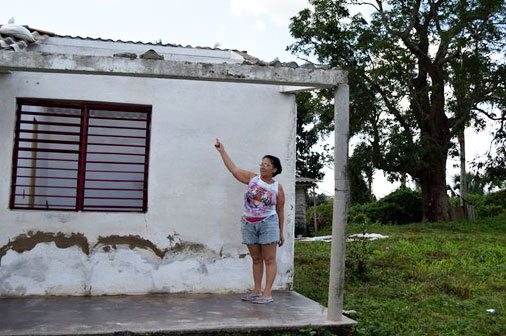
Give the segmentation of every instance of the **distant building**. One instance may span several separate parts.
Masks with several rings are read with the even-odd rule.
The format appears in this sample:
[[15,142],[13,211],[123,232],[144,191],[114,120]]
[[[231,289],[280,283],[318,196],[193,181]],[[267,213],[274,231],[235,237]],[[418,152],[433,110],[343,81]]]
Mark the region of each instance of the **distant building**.
[[296,204],[295,215],[295,235],[306,235],[308,231],[307,224],[307,190],[315,185],[317,180],[311,178],[301,177],[296,177],[296,187],[295,200]]

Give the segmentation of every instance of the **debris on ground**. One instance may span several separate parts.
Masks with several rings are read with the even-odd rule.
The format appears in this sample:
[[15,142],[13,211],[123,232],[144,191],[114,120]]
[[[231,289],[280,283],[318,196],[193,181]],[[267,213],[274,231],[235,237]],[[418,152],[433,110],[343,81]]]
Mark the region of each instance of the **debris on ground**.
[[[347,241],[364,240],[371,240],[384,239],[388,238],[388,236],[380,235],[382,234],[372,233],[368,233],[364,234],[353,234],[348,236]],[[332,238],[331,234],[326,236],[309,237],[305,237],[295,238],[295,241],[306,242],[319,241],[328,242],[332,242]]]

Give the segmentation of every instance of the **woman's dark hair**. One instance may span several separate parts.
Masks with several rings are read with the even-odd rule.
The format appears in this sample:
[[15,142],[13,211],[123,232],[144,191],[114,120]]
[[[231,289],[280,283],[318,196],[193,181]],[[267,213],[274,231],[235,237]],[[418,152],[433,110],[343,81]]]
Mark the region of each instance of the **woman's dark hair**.
[[282,172],[282,168],[280,160],[276,157],[271,155],[266,155],[262,158],[264,159],[266,158],[270,160],[272,164],[276,169],[276,172],[273,173],[273,176],[275,176],[281,173]]

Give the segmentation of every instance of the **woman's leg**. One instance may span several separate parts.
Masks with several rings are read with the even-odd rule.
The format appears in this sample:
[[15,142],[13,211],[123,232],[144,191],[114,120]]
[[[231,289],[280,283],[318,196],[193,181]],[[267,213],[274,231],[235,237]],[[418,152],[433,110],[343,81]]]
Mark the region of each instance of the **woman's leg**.
[[263,274],[263,259],[261,247],[260,245],[247,245],[250,255],[252,259],[252,264],[254,284],[254,288],[252,293],[257,294],[262,294],[261,286]]
[[270,297],[272,288],[276,275],[277,271],[276,252],[277,248],[277,244],[261,245],[261,253],[263,257],[263,261],[265,262],[266,272],[266,283],[264,291],[263,296]]

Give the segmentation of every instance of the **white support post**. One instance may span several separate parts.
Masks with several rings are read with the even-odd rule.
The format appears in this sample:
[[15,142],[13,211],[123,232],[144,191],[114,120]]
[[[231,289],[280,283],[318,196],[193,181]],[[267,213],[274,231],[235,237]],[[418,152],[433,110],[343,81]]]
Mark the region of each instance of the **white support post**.
[[339,84],[336,89],[334,94],[335,104],[334,114],[335,128],[335,149],[334,153],[335,187],[333,210],[332,233],[328,303],[328,314],[327,319],[331,321],[342,321],[343,304],[345,261],[346,230],[349,200],[349,186],[347,170],[348,162],[349,113],[349,88],[348,84]]

